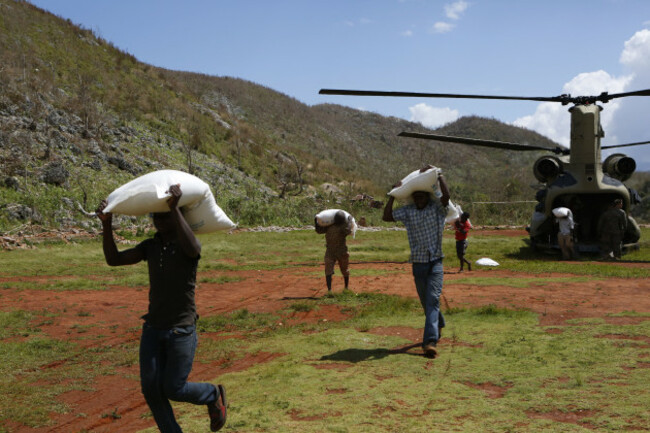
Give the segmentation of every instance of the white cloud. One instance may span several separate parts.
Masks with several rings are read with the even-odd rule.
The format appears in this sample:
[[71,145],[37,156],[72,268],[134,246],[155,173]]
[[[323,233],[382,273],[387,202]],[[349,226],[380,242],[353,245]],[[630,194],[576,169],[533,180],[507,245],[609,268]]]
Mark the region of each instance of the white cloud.
[[[569,93],[575,96],[598,95],[604,91],[614,94],[647,89],[650,82],[650,30],[644,29],[635,33],[631,38],[624,42],[619,61],[626,71],[621,76],[613,76],[603,70],[579,74],[563,86],[563,93]],[[650,109],[650,98],[632,96],[612,100],[607,103],[599,103],[603,108],[601,115],[601,124],[605,132],[605,136],[600,143],[605,146],[650,140],[650,131],[647,125],[647,120]],[[570,145],[570,114],[566,112],[569,107],[554,103],[540,103],[533,114],[519,118],[513,124],[534,130],[564,145]],[[634,158],[637,163],[638,170],[650,171],[650,145],[607,150],[602,151],[603,158],[613,153],[624,153]]]
[[447,4],[444,6],[445,12],[447,17],[454,20],[458,20],[461,14],[467,9],[469,5],[465,0],[459,0],[451,4]]
[[[513,123],[514,125],[524,127],[535,131],[567,147],[570,143],[570,115],[567,106],[552,102],[546,102],[538,105],[534,114],[517,119]],[[628,77],[617,78],[610,76],[606,71],[599,71],[579,74],[563,86],[562,92],[577,96],[583,96],[598,95],[602,92],[617,93],[622,92],[629,81]],[[619,107],[619,100],[613,100],[605,105],[605,109],[601,114],[601,123],[606,132],[612,121],[613,115]]]
[[[650,111],[650,97],[627,97],[618,99],[621,108],[613,114],[612,122],[603,144],[620,144],[650,140],[650,132],[647,119]],[[648,89],[650,82],[650,30],[645,29],[637,32],[628,40],[624,44],[620,60],[626,71],[628,80],[622,91],[627,92]],[[607,155],[616,152],[622,152],[636,159],[638,169],[650,172],[650,145],[632,147],[615,149],[602,152]]]
[[344,24],[349,27],[354,27],[357,25],[367,25],[372,23],[374,22],[370,19],[362,17],[355,21],[353,20],[348,20],[344,21]]
[[634,71],[635,74],[642,72],[648,73],[650,69],[650,30],[645,29],[638,32],[624,44],[624,49],[620,57],[621,64]]
[[409,37],[413,36],[414,32],[410,30],[406,30],[401,33],[402,36]]
[[450,31],[454,28],[454,25],[446,22],[436,22],[430,30],[434,33],[446,33]]
[[447,107],[442,108],[430,106],[424,103],[420,103],[414,106],[408,108],[411,113],[411,121],[418,122],[424,126],[430,128],[435,128],[454,121],[459,118],[459,114],[458,110],[453,110]]

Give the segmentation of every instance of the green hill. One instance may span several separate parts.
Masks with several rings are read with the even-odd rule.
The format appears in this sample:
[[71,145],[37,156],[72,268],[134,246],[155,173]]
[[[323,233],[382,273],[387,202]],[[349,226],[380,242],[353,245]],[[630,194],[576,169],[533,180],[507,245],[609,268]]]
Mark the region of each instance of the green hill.
[[[0,0],[0,232],[31,225],[97,228],[97,222],[82,215],[79,208],[91,210],[116,187],[137,176],[158,169],[178,169],[194,173],[210,184],[221,207],[242,225],[310,224],[316,211],[326,207],[353,207],[349,199],[364,193],[382,200],[392,183],[427,162],[445,169],[453,198],[467,208],[477,201],[532,200],[534,179],[531,167],[536,155],[400,138],[396,135],[403,130],[431,132],[417,123],[329,104],[310,106],[273,90],[242,79],[165,70],[141,62],[85,29],[22,1]],[[441,133],[556,146],[539,134],[489,119],[468,116],[437,130]],[[478,204],[472,213],[483,216],[483,223],[527,223],[531,205],[501,208],[499,214]],[[378,212],[360,203],[353,205],[373,223],[380,221]]]

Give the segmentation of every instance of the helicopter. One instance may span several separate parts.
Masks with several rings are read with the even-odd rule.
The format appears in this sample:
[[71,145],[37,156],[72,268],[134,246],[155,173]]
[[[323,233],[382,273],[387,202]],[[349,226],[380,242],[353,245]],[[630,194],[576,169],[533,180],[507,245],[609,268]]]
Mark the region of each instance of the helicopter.
[[627,187],[623,182],[629,179],[637,168],[634,159],[622,153],[613,153],[602,162],[601,150],[650,144],[650,141],[604,146],[599,143],[604,134],[600,119],[601,105],[613,99],[634,96],[650,96],[650,89],[630,92],[610,94],[606,91],[596,96],[573,96],[567,94],[551,97],[503,96],[361,90],[321,89],[318,93],[330,95],[482,99],[558,102],[564,105],[573,104],[568,110],[571,116],[570,148],[545,146],[405,131],[400,132],[398,136],[520,151],[545,151],[553,154],[539,157],[533,165],[533,175],[541,183],[536,195],[537,202],[527,229],[531,247],[536,250],[559,249],[557,242],[558,228],[552,211],[562,206],[572,211],[576,225],[574,232],[574,245],[579,252],[594,253],[599,251],[598,220],[616,199],[621,199],[627,216],[627,228],[623,237],[623,251],[638,249],[641,233],[638,225],[629,212],[631,207],[641,201],[637,192]]

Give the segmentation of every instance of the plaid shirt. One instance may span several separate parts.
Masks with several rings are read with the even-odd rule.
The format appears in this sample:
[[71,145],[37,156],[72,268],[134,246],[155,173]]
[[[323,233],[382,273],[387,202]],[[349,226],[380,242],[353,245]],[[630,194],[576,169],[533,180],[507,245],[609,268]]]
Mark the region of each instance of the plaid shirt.
[[423,210],[418,210],[415,204],[409,204],[393,210],[393,217],[396,221],[400,221],[405,225],[411,251],[410,261],[416,263],[424,263],[444,257],[442,250],[442,236],[448,207],[442,205],[438,199],[432,199]]

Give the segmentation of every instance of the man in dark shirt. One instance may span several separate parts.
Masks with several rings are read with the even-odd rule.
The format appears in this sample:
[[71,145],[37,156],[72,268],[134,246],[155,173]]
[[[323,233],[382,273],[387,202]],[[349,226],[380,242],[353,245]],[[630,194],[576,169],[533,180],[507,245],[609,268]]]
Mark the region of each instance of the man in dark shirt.
[[169,190],[171,196],[167,201],[169,212],[153,213],[153,222],[157,231],[153,238],[143,241],[134,248],[118,251],[113,237],[112,214],[102,212],[108,203],[104,200],[95,212],[102,222],[103,230],[103,250],[107,264],[111,266],[131,265],[144,260],[148,263],[150,284],[148,313],[143,316],[144,322],[140,346],[140,365],[141,387],[146,401],[161,432],[183,432],[175,419],[170,400],[208,406],[211,431],[218,431],[226,422],[226,401],[225,390],[222,385],[215,386],[208,383],[195,383],[187,381],[193,362],[197,341],[195,322],[197,318],[195,298],[196,273],[202,247],[177,206],[182,193],[179,185],[172,185]]
[[598,223],[597,229],[600,239],[601,247],[601,259],[621,259],[622,255],[622,242],[627,226],[627,216],[623,208],[623,201],[620,199],[615,199],[610,206],[608,210],[603,213]]
[[346,237],[353,232],[350,227],[350,222],[346,217],[344,211],[338,211],[335,216],[333,224],[326,227],[320,226],[315,219],[315,231],[320,234],[325,234],[326,242],[326,250],[324,259],[325,267],[326,283],[328,290],[328,295],[331,294],[332,286],[332,276],[334,272],[335,263],[338,261],[341,272],[344,278],[344,290],[349,290],[349,255],[346,241]]

